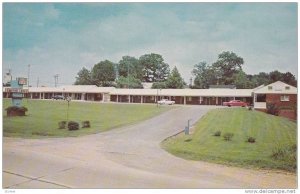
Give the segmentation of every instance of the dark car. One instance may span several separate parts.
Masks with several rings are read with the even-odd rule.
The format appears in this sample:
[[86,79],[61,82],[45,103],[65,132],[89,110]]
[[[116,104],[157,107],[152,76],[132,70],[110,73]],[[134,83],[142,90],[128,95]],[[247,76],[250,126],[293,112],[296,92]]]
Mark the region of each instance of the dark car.
[[52,99],[59,100],[65,100],[65,97],[61,95],[56,95],[52,97]]

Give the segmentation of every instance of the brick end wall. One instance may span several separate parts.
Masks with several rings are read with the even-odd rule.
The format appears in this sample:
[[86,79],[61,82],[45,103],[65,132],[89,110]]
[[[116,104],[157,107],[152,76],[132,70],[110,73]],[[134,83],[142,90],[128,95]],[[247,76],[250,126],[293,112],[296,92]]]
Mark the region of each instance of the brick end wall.
[[[275,103],[276,105],[279,109],[278,116],[284,117],[295,120],[297,119],[297,115],[294,109],[297,104],[297,95],[295,94],[284,94],[290,96],[289,97],[289,101],[281,101],[281,97],[283,94],[267,94],[266,97],[266,102],[269,103]],[[288,110],[290,109],[284,109],[280,110],[281,107],[290,108],[292,109]]]

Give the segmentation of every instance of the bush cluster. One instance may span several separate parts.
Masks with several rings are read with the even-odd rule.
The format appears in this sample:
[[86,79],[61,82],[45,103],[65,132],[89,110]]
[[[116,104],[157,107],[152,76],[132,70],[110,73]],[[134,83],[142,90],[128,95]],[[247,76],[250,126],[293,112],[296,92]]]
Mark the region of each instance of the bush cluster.
[[[224,140],[229,141],[231,141],[234,135],[233,133],[225,133],[223,136]],[[248,136],[246,142],[253,143],[255,143],[256,142],[256,138],[250,136],[249,138]],[[213,136],[220,137],[222,132],[219,130],[217,131],[215,131],[213,135]]]
[[[72,131],[73,130],[79,130],[80,127],[78,122],[72,121],[66,122],[68,121],[60,121],[58,124],[58,128],[61,129],[66,129],[66,124],[68,128],[68,130]],[[82,124],[82,128],[89,128],[91,127],[90,122],[91,121],[83,121]]]

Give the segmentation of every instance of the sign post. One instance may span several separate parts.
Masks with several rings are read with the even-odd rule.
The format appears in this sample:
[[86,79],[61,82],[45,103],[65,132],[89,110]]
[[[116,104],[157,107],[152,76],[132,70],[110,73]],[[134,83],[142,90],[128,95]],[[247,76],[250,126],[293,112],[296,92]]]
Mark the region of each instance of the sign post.
[[11,83],[11,88],[9,89],[12,94],[12,105],[14,106],[21,107],[22,100],[23,96],[24,93],[28,93],[28,90],[24,90],[22,86],[27,84],[27,78],[17,78],[17,80],[12,80]]

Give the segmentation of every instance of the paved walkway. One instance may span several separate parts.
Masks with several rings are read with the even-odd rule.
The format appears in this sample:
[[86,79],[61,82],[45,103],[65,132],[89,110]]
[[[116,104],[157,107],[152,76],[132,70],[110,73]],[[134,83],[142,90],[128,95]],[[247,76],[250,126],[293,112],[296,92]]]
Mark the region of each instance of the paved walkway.
[[112,130],[107,132],[75,138],[28,139],[14,138],[4,138],[3,147],[3,188],[10,188],[132,188],[296,188],[296,175],[231,167],[199,161],[190,161],[175,157],[160,148],[160,142],[166,138],[182,130],[187,123],[187,119],[192,119],[192,125],[210,109],[215,108],[210,106],[183,106],[138,124]]

